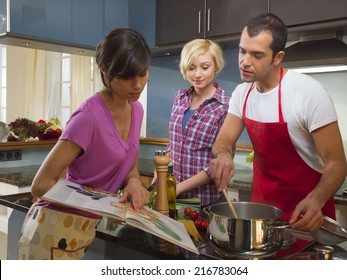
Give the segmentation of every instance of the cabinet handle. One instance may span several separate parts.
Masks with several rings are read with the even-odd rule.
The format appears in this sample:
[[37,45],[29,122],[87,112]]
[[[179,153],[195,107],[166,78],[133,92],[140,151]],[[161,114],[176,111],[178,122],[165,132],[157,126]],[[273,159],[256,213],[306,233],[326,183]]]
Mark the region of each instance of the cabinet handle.
[[201,34],[201,9],[198,13],[198,34]]
[[210,32],[211,30],[210,26],[211,14],[211,10],[209,7],[207,15],[207,32]]

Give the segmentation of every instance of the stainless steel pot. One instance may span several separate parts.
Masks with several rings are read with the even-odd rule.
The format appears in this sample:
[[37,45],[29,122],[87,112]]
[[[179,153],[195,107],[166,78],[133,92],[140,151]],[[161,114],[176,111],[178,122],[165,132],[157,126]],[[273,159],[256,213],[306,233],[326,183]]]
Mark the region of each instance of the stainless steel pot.
[[220,203],[212,205],[204,209],[209,216],[209,222],[208,229],[209,237],[213,245],[221,250],[233,253],[240,254],[255,255],[272,254],[276,253],[281,246],[283,241],[283,229],[290,225],[281,221],[282,211],[274,206],[264,204],[248,202],[233,202],[238,218],[234,218],[227,203]]

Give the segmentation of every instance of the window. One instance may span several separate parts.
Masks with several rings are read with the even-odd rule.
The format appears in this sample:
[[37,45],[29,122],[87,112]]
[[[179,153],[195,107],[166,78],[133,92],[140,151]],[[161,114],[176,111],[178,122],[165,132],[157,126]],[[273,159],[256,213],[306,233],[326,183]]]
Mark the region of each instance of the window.
[[65,125],[68,120],[70,116],[71,97],[70,93],[71,93],[70,89],[71,89],[71,58],[69,54],[62,54],[61,69],[62,73],[61,74],[61,101],[62,99],[61,106],[61,120],[60,120],[63,126],[65,126]]
[[6,64],[7,66],[6,51],[6,46],[4,45],[0,45],[0,53],[1,51],[0,60],[0,70],[1,68],[0,83],[1,88],[0,91],[0,121],[7,123],[6,122],[6,95],[7,79]]

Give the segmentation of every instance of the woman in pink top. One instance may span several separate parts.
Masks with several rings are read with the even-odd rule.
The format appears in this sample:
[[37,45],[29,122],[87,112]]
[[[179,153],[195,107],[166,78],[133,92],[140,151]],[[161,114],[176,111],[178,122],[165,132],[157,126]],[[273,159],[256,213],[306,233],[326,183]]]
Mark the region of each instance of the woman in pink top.
[[[151,57],[150,51],[143,37],[136,31],[127,28],[112,30],[96,48],[96,62],[99,67],[105,88],[89,98],[73,113],[62,135],[41,166],[32,183],[32,194],[39,199],[65,174],[65,178],[77,183],[116,193],[123,185],[125,188],[121,203],[130,197],[136,211],[141,209],[148,200],[148,192],[141,184],[137,167],[140,132],[143,115],[143,109],[138,100],[148,80],[148,69]],[[30,208],[23,226],[23,231],[19,244],[19,259],[82,259],[86,250],[95,237],[95,229],[100,217],[76,210],[65,208],[40,199]]]

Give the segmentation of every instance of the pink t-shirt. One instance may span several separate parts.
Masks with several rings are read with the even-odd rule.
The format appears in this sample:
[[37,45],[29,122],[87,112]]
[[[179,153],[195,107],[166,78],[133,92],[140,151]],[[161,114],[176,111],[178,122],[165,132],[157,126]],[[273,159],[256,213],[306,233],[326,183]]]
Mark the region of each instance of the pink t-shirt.
[[131,102],[132,114],[131,125],[128,139],[125,141],[121,138],[115,126],[114,121],[110,112],[100,95],[97,93],[85,101],[73,114],[67,124],[59,140],[67,139],[74,142],[82,148],[83,152],[68,168],[67,179],[79,184],[84,184],[110,192],[116,192],[123,184],[139,153],[140,141],[140,133],[143,116],[143,109],[140,102]]
[[[126,142],[120,136],[116,128],[111,114],[100,95],[97,93],[88,99],[73,113],[64,130],[59,140],[69,140],[74,142],[82,148],[83,153],[67,168],[68,172],[65,178],[79,184],[85,184],[92,187],[115,193],[123,184],[139,153],[140,141],[140,133],[143,116],[143,108],[140,102],[131,102],[132,114],[130,131]],[[65,212],[82,215],[92,218],[100,218],[99,216],[76,209],[61,206],[39,199],[38,205]]]

